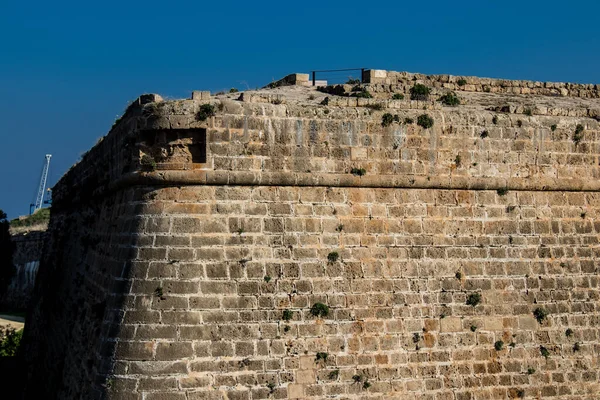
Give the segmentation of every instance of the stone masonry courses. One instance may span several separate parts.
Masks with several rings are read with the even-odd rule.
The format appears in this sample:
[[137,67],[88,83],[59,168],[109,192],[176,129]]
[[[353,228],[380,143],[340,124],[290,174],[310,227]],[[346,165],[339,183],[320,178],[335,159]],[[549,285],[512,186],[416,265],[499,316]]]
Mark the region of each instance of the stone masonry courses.
[[305,74],[293,74],[260,90],[212,95],[198,90],[187,100],[164,100],[154,93],[140,96],[108,132],[54,187],[51,219],[24,336],[28,383],[25,398],[151,400],[367,399],[457,400],[538,398],[600,399],[600,278],[598,274],[600,221],[600,91],[598,85],[518,81],[366,70],[361,83],[313,88]]

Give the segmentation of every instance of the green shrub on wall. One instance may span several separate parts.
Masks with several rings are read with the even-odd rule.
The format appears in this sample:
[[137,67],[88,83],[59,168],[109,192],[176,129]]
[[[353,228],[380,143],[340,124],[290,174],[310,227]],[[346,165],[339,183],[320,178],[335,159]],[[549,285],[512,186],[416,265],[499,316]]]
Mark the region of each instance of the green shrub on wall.
[[416,83],[410,90],[410,96],[411,100],[419,100],[424,101],[429,99],[429,96],[431,92],[430,88],[422,84]]
[[311,314],[316,317],[326,317],[329,313],[329,307],[326,305],[322,303],[316,303],[311,307],[310,312]]
[[204,121],[210,117],[214,116],[215,114],[215,106],[211,104],[204,104],[202,105],[201,105],[199,110],[197,114],[196,115],[196,119],[199,121]]
[[423,114],[417,117],[417,124],[425,129],[431,128],[434,124],[434,122],[433,118],[426,114]]
[[382,117],[382,121],[381,123],[383,127],[386,127],[391,125],[394,121],[394,117],[393,115],[389,113],[385,113]]
[[445,105],[450,106],[456,106],[460,105],[460,100],[457,95],[453,92],[449,92],[440,97],[439,100],[441,102]]

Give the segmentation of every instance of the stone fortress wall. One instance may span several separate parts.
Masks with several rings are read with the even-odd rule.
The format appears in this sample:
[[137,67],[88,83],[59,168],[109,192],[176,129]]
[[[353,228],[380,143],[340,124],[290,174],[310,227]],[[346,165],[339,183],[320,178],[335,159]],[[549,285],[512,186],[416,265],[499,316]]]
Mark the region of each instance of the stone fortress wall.
[[585,84],[554,82],[546,82],[484,78],[467,76],[437,75],[427,75],[415,73],[378,70],[367,70],[363,75],[363,82],[371,84],[394,85],[402,85],[411,86],[416,80],[431,87],[470,92],[477,92],[518,95],[535,95],[590,98],[600,98],[600,84]]
[[22,310],[26,309],[29,305],[32,294],[46,236],[46,231],[31,231],[23,233],[13,234],[11,238],[15,246],[13,257],[13,263],[15,267],[15,274],[4,295],[0,299],[0,304],[5,308],[9,309]]
[[[36,286],[36,305],[25,333],[30,382],[29,393],[56,393],[57,398],[162,400],[291,398],[456,399],[536,398],[593,399],[599,392],[599,276],[600,195],[598,181],[600,130],[597,86],[529,83],[493,86],[490,80],[449,87],[457,79],[368,70],[365,87],[375,96],[371,99],[327,95],[302,85],[215,96],[196,91],[190,100],[164,101],[157,95],[142,95],[109,132],[55,187],[50,237]],[[391,93],[405,92],[416,82],[435,87],[431,101],[391,100]],[[456,91],[463,104],[448,108],[435,100],[447,89]],[[424,128],[415,122],[424,114],[433,118],[433,127]],[[392,124],[381,124],[386,113],[398,116]]]

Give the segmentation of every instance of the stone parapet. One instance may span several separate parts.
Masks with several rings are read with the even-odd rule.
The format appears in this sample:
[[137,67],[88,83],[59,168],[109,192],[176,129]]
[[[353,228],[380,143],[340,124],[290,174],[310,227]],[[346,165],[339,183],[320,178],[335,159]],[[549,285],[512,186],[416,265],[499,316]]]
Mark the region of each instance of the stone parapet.
[[[596,149],[600,140],[600,123],[593,117],[594,103],[552,106],[533,106],[528,116],[522,103],[507,107],[503,98],[499,105],[480,108],[470,105],[446,108],[435,102],[367,99],[330,96],[328,105],[298,105],[295,100],[284,94],[265,91],[243,93],[239,101],[223,99],[158,102],[132,105],[123,118],[104,139],[84,156],[82,162],[69,171],[54,190],[55,205],[70,204],[81,196],[94,197],[132,172],[153,172],[161,179],[177,170],[189,171],[184,178],[229,176],[258,183],[277,179],[281,182],[298,182],[302,174],[323,182],[352,182],[360,186],[374,181],[378,187],[416,186],[457,188],[496,187],[503,185],[530,190],[594,190],[600,170]],[[211,104],[216,113],[205,120],[198,120],[197,114],[203,104]],[[425,128],[418,125],[419,116],[431,116],[434,126]],[[394,115],[396,119],[387,126],[382,125],[384,114]],[[352,169],[364,169],[364,175],[360,180],[352,175]],[[73,185],[78,189],[73,196]]]

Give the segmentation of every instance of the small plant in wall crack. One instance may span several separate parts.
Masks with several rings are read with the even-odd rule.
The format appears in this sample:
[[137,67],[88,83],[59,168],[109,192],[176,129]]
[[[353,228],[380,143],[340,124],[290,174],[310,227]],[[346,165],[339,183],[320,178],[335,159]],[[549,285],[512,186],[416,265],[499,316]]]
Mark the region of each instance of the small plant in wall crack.
[[315,357],[315,361],[316,363],[321,362],[321,361],[326,362],[328,358],[328,353],[324,352],[317,352]]
[[337,380],[339,375],[339,369],[335,369],[337,370],[331,370],[333,371],[329,372],[328,377],[330,380]]
[[371,98],[373,97],[369,91],[365,88],[361,88],[356,86],[352,89],[352,92],[349,97],[366,98]]
[[494,343],[494,347],[496,351],[500,351],[502,350],[504,346],[504,342],[500,340]]
[[111,377],[107,377],[106,382],[105,380],[104,386],[107,388],[105,389],[111,390],[114,384],[114,379]]
[[327,255],[327,259],[329,263],[335,263],[339,258],[339,253],[334,251],[335,252],[331,252]]
[[584,128],[583,125],[579,124],[577,124],[574,135],[573,135],[572,139],[576,146],[577,145],[583,140],[584,135],[583,130],[584,132]]
[[202,104],[199,110],[196,115],[196,119],[199,121],[204,121],[211,117],[215,115],[215,106],[211,104]]
[[356,374],[352,378],[354,382],[354,383],[359,384],[362,382],[362,387],[365,391],[366,390],[372,386],[370,382],[365,378],[361,375]]
[[362,382],[362,387],[365,391],[366,390],[371,387],[371,383],[365,378],[361,375],[356,374],[352,378],[354,382],[354,383],[359,384]]
[[542,324],[547,317],[549,313],[545,309],[538,307],[533,312],[533,314],[536,319],[538,323]]
[[411,100],[416,100],[425,101],[429,99],[429,96],[431,92],[431,89],[423,84],[417,83],[410,90],[410,96]]
[[329,307],[326,305],[322,303],[314,303],[310,310],[311,315],[315,316],[316,317],[326,317],[329,313]]
[[293,312],[290,310],[287,309],[283,311],[282,316],[282,320],[287,321],[291,320],[293,317]]
[[415,342],[415,344],[419,342],[421,338],[421,335],[417,332],[413,333],[413,335],[412,340],[414,344]]
[[156,288],[154,292],[154,295],[162,300],[164,300],[165,299],[163,291],[163,288],[159,286],[159,287]]
[[271,276],[267,276],[269,275],[265,276],[264,275],[264,280],[267,284],[268,283],[272,280]]
[[423,114],[418,116],[417,121],[417,125],[418,125],[425,129],[431,128],[434,124],[434,122],[433,118],[426,114]]
[[352,168],[350,172],[352,174],[356,176],[364,176],[366,173],[366,169],[362,168]]
[[242,268],[246,267],[247,263],[252,260],[250,259],[242,259],[238,261],[238,262]]
[[384,107],[382,104],[376,103],[374,104],[369,104],[365,105],[365,107],[375,111],[380,111],[384,109]]
[[565,332],[566,337],[570,337],[573,336],[574,332],[571,328],[568,328]]
[[458,168],[461,166],[462,159],[460,155],[461,154],[457,154],[454,161],[455,166]]
[[460,100],[457,95],[453,92],[449,92],[440,97],[439,100],[441,102],[445,105],[450,106],[456,106],[460,105]]
[[243,360],[239,361],[238,366],[240,368],[248,367],[250,364],[250,359],[248,358],[244,358]]
[[550,356],[550,352],[549,351],[546,347],[542,346],[540,346],[540,354],[546,358],[548,358]]
[[389,113],[385,113],[384,115],[383,113],[381,125],[384,127],[386,127],[392,125],[393,122],[399,122],[399,118],[398,115],[393,115]]
[[152,171],[156,170],[157,166],[157,164],[153,157],[149,155],[145,154],[141,157],[140,162],[141,166],[146,170]]
[[471,306],[474,307],[478,305],[481,301],[481,295],[478,293],[472,293],[467,297],[466,304]]
[[272,394],[274,393],[276,386],[276,384],[272,382],[270,382],[266,384],[267,388],[269,389],[269,393]]

